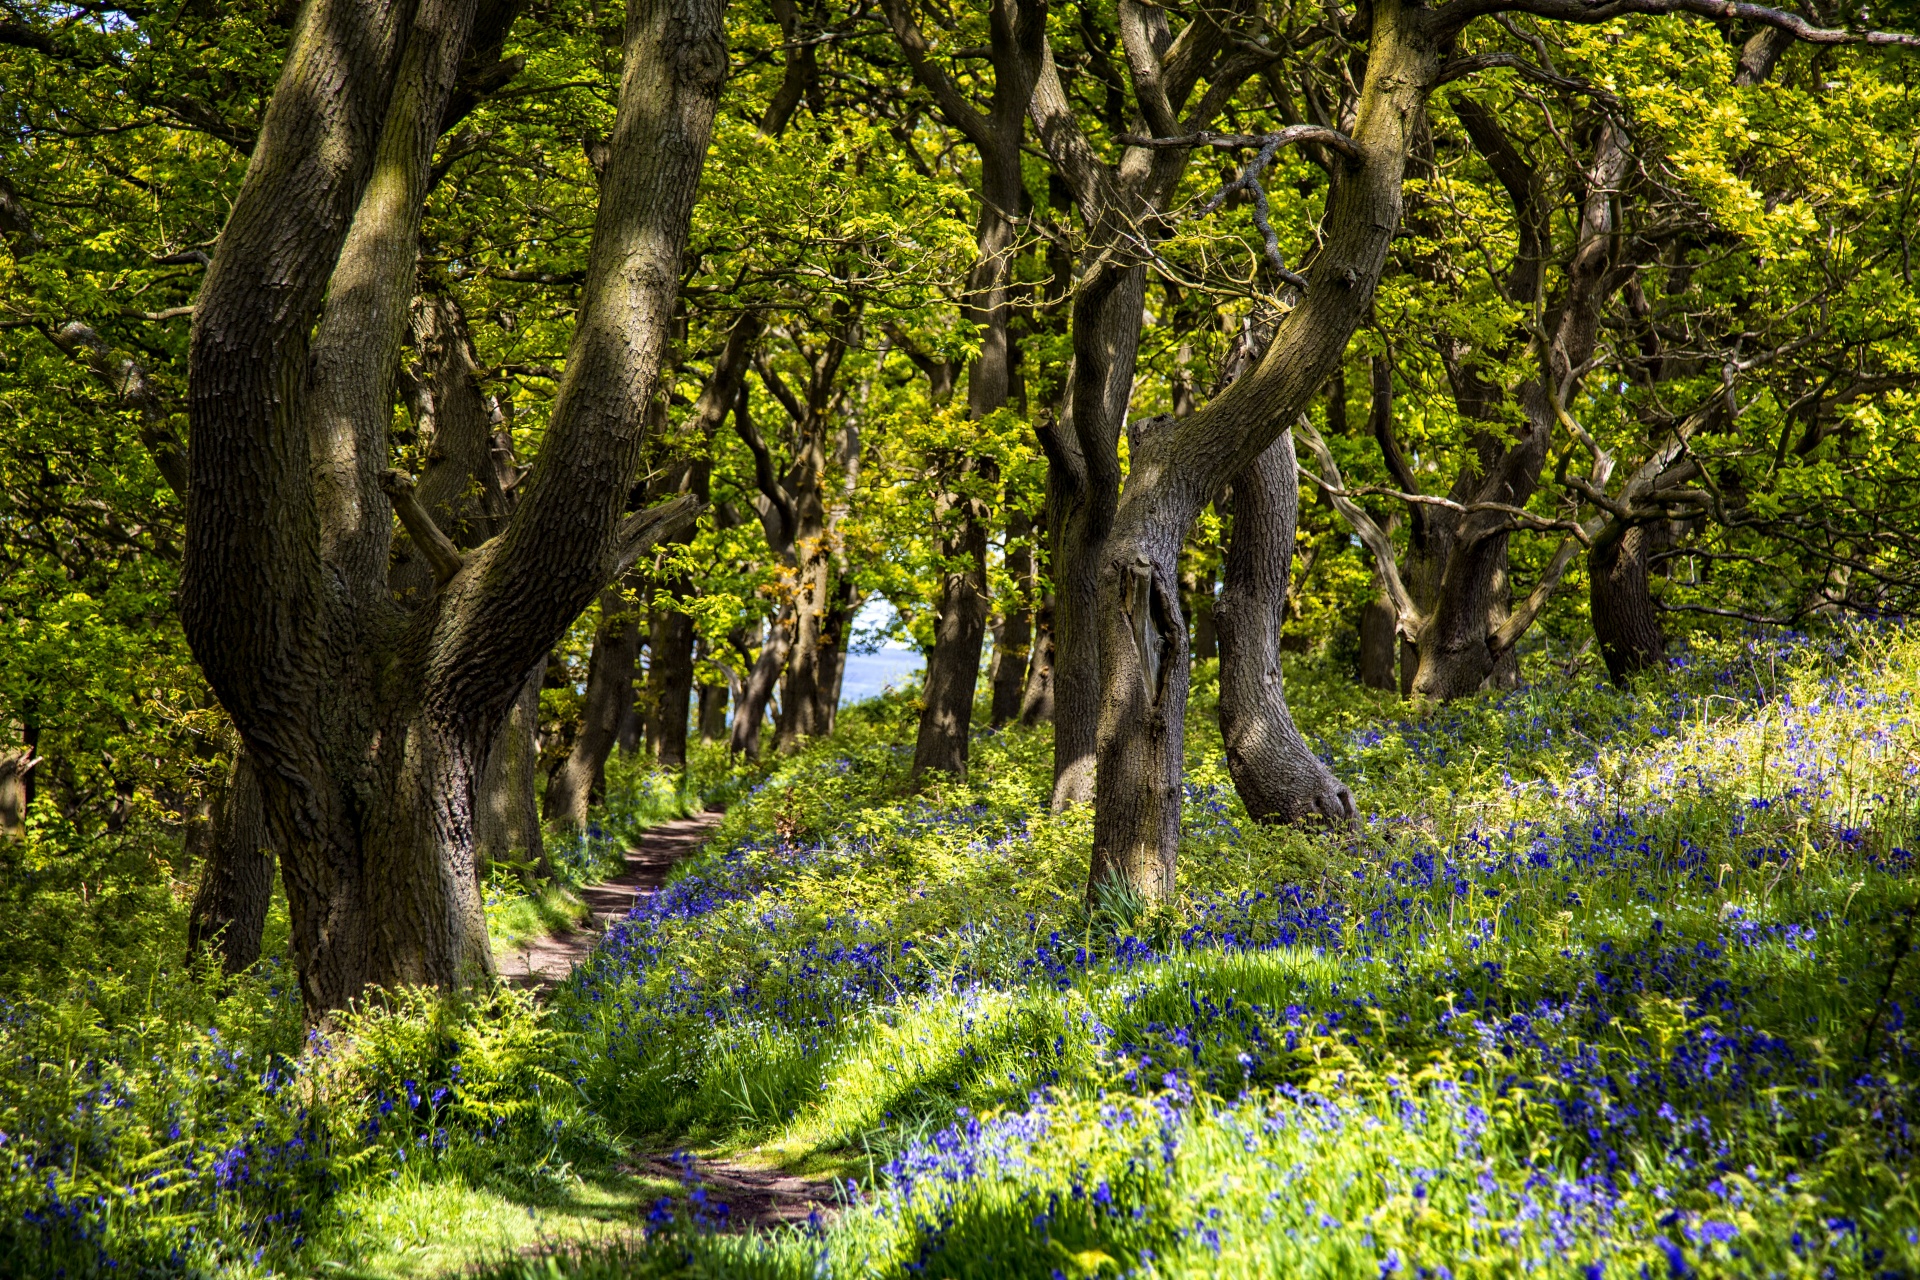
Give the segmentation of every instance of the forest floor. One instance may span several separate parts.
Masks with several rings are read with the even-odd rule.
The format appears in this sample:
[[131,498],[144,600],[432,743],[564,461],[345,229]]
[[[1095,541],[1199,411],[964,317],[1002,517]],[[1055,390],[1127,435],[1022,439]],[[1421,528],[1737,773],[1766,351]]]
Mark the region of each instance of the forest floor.
[[[1084,895],[1091,813],[1050,811],[1051,739],[1046,727],[976,733],[966,780],[911,780],[912,693],[847,708],[832,736],[745,767],[706,747],[684,776],[616,760],[591,840],[550,849],[559,878],[531,896],[506,872],[489,884],[489,916],[521,982],[450,1000],[409,992],[345,1018],[329,1044],[308,1052],[277,905],[262,965],[235,981],[177,980],[182,897],[156,893],[124,940],[91,946],[68,983],[14,984],[0,1015],[0,1116],[0,1275],[194,1273],[245,1280],[316,1273],[396,1280],[639,1280],[654,1277],[1203,1277],[1784,1275],[1920,1276],[1920,957],[1913,956],[1920,890],[1920,629],[1833,640],[1697,642],[1667,670],[1620,690],[1593,670],[1431,709],[1359,688],[1332,662],[1289,663],[1287,693],[1308,740],[1357,796],[1362,820],[1340,836],[1253,824],[1236,798],[1214,722],[1215,669],[1197,666],[1175,895],[1161,903]],[[79,892],[19,912],[26,921],[96,918]]]
[[708,810],[646,828],[624,856],[626,871],[613,878],[581,887],[579,896],[592,916],[586,928],[565,928],[548,935],[528,939],[498,957],[501,978],[516,986],[548,991],[565,980],[579,962],[587,957],[611,923],[628,915],[636,903],[663,885],[672,867],[698,851],[720,823],[722,813]]
[[[591,914],[589,924],[529,939],[500,957],[500,976],[510,984],[545,994],[564,983],[600,942],[608,929],[664,885],[672,867],[698,853],[723,819],[720,810],[704,810],[682,818],[671,819],[642,830],[624,856],[626,871],[610,879],[582,886],[577,894]],[[698,1179],[716,1204],[726,1205],[726,1228],[738,1230],[771,1228],[801,1222],[833,1205],[833,1185],[830,1179],[811,1178],[735,1158],[711,1157],[697,1160]],[[637,1151],[614,1172],[652,1184],[686,1182],[686,1170],[671,1151]]]

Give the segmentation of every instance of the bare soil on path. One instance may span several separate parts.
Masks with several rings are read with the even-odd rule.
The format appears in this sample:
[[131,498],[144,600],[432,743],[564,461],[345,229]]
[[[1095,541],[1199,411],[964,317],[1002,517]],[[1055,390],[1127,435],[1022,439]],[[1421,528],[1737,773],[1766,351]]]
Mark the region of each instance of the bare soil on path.
[[575,964],[587,956],[609,925],[629,914],[635,905],[663,885],[670,867],[698,850],[723,817],[719,811],[706,811],[647,829],[636,847],[625,854],[626,870],[613,880],[585,887],[580,894],[592,914],[591,927],[533,940],[501,961],[501,977],[512,985],[546,991],[568,978]]
[[[501,961],[501,976],[512,985],[545,993],[566,979],[577,963],[586,958],[610,924],[626,917],[637,904],[660,888],[673,865],[696,852],[718,825],[722,814],[709,810],[647,829],[625,857],[626,870],[613,880],[585,887],[580,895],[592,913],[592,926],[534,940]],[[707,1190],[710,1201],[728,1205],[726,1222],[730,1229],[765,1229],[805,1222],[815,1211],[826,1217],[836,1209],[834,1181],[721,1159],[697,1158],[693,1178]],[[681,1170],[668,1153],[636,1152],[622,1172],[645,1177],[681,1179]]]

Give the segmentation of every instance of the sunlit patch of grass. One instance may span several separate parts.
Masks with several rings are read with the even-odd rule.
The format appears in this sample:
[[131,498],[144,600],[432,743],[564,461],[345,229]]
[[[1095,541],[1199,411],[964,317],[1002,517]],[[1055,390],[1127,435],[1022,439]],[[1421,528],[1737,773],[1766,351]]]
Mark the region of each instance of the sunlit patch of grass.
[[489,934],[497,953],[516,950],[531,941],[563,934],[586,926],[591,921],[591,912],[573,887],[548,881],[529,893],[517,876],[498,876],[489,888],[485,902]]
[[408,1280],[470,1271],[476,1264],[509,1255],[611,1245],[640,1231],[650,1205],[678,1185],[666,1179],[612,1174],[550,1180],[524,1187],[508,1182],[478,1183],[466,1178],[409,1170],[353,1188],[342,1196],[337,1207],[340,1225],[320,1273]]

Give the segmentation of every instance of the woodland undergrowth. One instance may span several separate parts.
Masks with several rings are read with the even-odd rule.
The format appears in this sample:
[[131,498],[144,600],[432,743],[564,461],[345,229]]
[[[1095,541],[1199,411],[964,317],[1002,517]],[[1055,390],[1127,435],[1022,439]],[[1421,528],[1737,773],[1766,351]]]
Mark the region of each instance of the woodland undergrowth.
[[[710,845],[616,928],[546,1005],[507,990],[454,1002],[402,995],[307,1040],[284,959],[230,982],[180,968],[178,895],[139,890],[139,844],[75,851],[41,830],[24,854],[41,933],[13,937],[0,1037],[0,1155],[7,1163],[0,1271],[426,1274],[483,1266],[489,1275],[1407,1276],[1902,1275],[1920,1272],[1920,1209],[1912,1177],[1920,1050],[1909,1017],[1920,989],[1914,870],[1920,634],[1888,631],[1833,638],[1706,643],[1624,692],[1577,672],[1421,714],[1308,661],[1289,671],[1294,710],[1364,813],[1357,831],[1319,835],[1253,827],[1237,802],[1211,730],[1209,669],[1198,671],[1178,893],[1170,903],[1080,899],[1090,832],[1085,812],[1048,813],[1049,742],[1044,729],[980,734],[969,781],[908,791],[912,693],[850,709],[832,738],[744,773],[702,755],[684,787],[628,766],[596,834],[555,858],[562,878],[592,878],[635,829],[712,795],[730,804]],[[734,1232],[702,1165],[718,1157],[774,1163],[835,1178],[835,1210],[779,1232]],[[633,1150],[690,1150],[677,1186],[621,1174]],[[72,867],[90,857],[105,876],[81,903]],[[492,910],[503,921],[526,895],[501,879]],[[96,898],[138,924],[94,921]],[[55,945],[62,929],[86,938],[91,955]]]

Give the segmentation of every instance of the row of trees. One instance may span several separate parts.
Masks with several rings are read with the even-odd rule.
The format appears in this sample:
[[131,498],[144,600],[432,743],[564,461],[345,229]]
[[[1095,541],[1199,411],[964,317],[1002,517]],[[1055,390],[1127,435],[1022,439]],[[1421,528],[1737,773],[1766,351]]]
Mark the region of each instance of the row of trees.
[[138,769],[88,748],[103,692],[48,671],[61,652],[115,638],[126,707],[165,705],[152,738],[195,746],[147,775],[161,807],[190,808],[232,725],[239,743],[212,818],[195,929],[249,960],[277,849],[309,1013],[320,1019],[372,983],[469,984],[491,970],[475,872],[489,858],[538,855],[541,819],[578,827],[617,744],[683,763],[691,731],[755,755],[772,707],[776,750],[831,729],[856,614],[885,598],[928,651],[913,776],[963,772],[988,634],[991,722],[1054,721],[1055,804],[1095,806],[1089,890],[1113,879],[1150,898],[1172,888],[1191,661],[1217,654],[1221,727],[1236,786],[1257,818],[1348,821],[1354,802],[1294,729],[1279,677],[1285,625],[1351,628],[1365,681],[1440,700],[1516,679],[1523,639],[1595,645],[1616,680],[1664,660],[1666,615],[1785,620],[1824,610],[1901,610],[1912,584],[1915,340],[1911,245],[1919,139],[1909,38],[1827,15],[1691,0],[1459,0],[1341,6],[992,3],[966,12],[921,5],[543,4],[518,0],[311,0],[298,10],[181,4],[12,10],[0,28],[11,128],[0,148],[0,232],[8,245],[5,386],[20,441],[1,479],[23,643],[6,671],[14,808],[37,770],[73,794],[121,790]]

